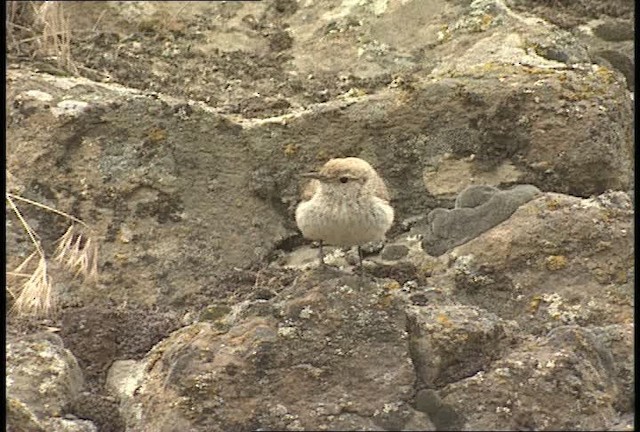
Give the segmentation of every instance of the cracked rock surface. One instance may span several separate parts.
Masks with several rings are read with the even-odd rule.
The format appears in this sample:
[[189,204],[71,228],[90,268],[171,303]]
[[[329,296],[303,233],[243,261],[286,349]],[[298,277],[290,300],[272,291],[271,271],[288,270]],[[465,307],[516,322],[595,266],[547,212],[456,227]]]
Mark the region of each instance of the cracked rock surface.
[[[53,261],[48,267],[58,308],[48,317],[7,317],[7,418],[12,430],[100,432],[307,430],[634,430],[633,89],[633,4],[627,0],[563,2],[481,0],[471,1],[275,1],[267,2],[62,2],[72,30],[69,49],[75,68],[67,71],[39,50],[32,33],[16,33],[7,55],[7,191],[77,217],[88,225],[99,247],[98,276],[93,282],[75,278]],[[293,217],[302,183],[299,176],[333,157],[358,156],[370,162],[388,183],[397,217],[384,242],[365,246],[365,280],[358,277],[356,251],[325,246],[327,268],[318,268],[318,249],[301,238]],[[20,209],[50,258],[70,223],[66,218],[19,201]],[[20,221],[8,207],[6,222],[7,271],[12,271],[34,251]],[[23,281],[8,280],[14,295]]]

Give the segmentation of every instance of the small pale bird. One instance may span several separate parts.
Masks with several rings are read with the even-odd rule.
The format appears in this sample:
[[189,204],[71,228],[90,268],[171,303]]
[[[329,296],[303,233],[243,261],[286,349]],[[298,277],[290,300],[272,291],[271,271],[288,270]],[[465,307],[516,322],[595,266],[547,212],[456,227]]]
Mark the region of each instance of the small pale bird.
[[361,271],[363,271],[361,246],[369,242],[383,240],[394,220],[394,211],[390,204],[388,191],[383,180],[369,163],[359,158],[349,157],[329,160],[319,171],[302,174],[302,176],[311,179],[302,192],[302,200],[296,209],[296,222],[304,237],[320,243],[320,264],[324,265],[322,243],[338,246],[357,246]]

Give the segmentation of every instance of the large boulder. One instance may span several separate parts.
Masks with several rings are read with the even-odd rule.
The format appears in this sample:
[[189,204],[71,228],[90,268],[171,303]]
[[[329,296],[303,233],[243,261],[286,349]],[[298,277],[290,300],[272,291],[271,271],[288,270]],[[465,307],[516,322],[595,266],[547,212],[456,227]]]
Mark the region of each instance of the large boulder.
[[71,352],[65,348],[61,338],[52,333],[36,333],[24,338],[12,336],[7,340],[6,357],[7,424],[10,430],[18,432],[42,432],[46,431],[59,432],[96,432],[96,426],[90,421],[64,417],[71,413],[73,404],[84,386],[84,378],[77,361]]
[[[272,2],[45,2],[44,7],[64,7],[73,29],[69,54],[77,73],[71,77],[38,52],[32,60],[23,56],[34,36],[12,34],[7,73],[7,166],[9,191],[83,219],[100,248],[97,284],[70,279],[54,263],[49,268],[61,313],[44,322],[56,328],[78,362],[57,342],[38,336],[36,343],[12,316],[7,326],[19,335],[8,343],[8,412],[15,430],[100,430],[104,432],[281,429],[451,430],[472,429],[633,429],[633,204],[627,192],[633,181],[631,14],[627,0],[557,4],[524,0],[353,2],[279,0]],[[388,182],[397,216],[387,243],[367,247],[364,281],[352,276],[354,253],[328,249],[327,268],[317,268],[317,250],[304,245],[293,218],[300,185],[298,174],[339,156],[359,156],[371,162]],[[15,267],[32,252],[21,222],[28,221],[49,257],[70,222],[59,214],[20,201],[21,221],[8,210],[7,263]],[[42,399],[33,391],[44,382],[55,392]],[[79,368],[88,382],[78,387]]]
[[409,429],[430,430],[432,426],[425,414],[415,411],[411,405],[414,382],[413,366],[408,352],[405,316],[402,304],[381,281],[377,283],[365,282],[356,277],[330,274],[301,277],[271,300],[255,302],[238,314],[236,323],[227,331],[221,330],[218,321],[197,323],[176,332],[153,349],[145,359],[138,385],[125,409],[129,431],[180,430],[206,431],[268,429],[291,430],[334,430],[338,429],[393,430]]

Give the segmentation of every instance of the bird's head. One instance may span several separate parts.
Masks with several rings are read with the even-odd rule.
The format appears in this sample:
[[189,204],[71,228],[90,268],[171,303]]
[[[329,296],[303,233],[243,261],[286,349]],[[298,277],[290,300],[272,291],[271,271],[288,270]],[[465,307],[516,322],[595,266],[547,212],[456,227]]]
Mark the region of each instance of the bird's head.
[[302,177],[315,179],[324,184],[345,188],[361,187],[375,175],[375,171],[367,162],[360,159],[351,157],[351,158],[332,159],[325,164],[320,170],[303,174]]

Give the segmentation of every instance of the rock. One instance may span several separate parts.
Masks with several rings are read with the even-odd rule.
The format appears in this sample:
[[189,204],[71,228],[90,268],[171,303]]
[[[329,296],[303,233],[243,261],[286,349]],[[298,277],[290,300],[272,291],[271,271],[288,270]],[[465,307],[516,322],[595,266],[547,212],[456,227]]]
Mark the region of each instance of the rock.
[[414,306],[407,310],[408,320],[409,346],[417,376],[421,386],[434,389],[473,375],[481,370],[485,370],[493,360],[500,357],[501,353],[511,336],[510,324],[505,323],[496,316],[473,307],[458,305],[447,305],[429,304],[423,307]]
[[610,354],[613,358],[611,363],[614,370],[614,375],[617,379],[619,394],[614,403],[616,408],[619,412],[624,413],[633,411],[635,404],[634,377],[634,367],[633,360],[627,355],[633,348],[633,324],[620,324],[589,328],[594,334],[594,335]]
[[455,296],[460,301],[486,309],[507,320],[514,319],[535,334],[545,333],[557,325],[572,324],[600,326],[630,322],[629,307],[632,301],[631,271],[633,267],[632,250],[632,209],[629,197],[625,192],[612,192],[588,199],[584,199],[551,193],[547,193],[523,205],[506,221],[467,243],[452,250],[449,255],[452,276],[455,280]]
[[70,349],[77,353],[78,360],[83,367],[87,380],[92,383],[104,381],[108,370],[114,360],[125,358],[142,358],[148,350],[172,331],[177,328],[177,318],[174,312],[157,312],[143,306],[135,305],[122,305],[116,309],[108,309],[89,306],[67,309],[62,317],[62,328],[61,335]]
[[605,41],[613,42],[630,41],[634,40],[634,25],[633,21],[623,20],[605,20],[607,21],[597,24],[593,29],[593,33],[600,38]]
[[634,91],[635,85],[635,68],[633,58],[619,51],[607,49],[601,49],[603,50],[594,51],[594,59],[602,61],[603,59],[605,64],[621,72],[626,77],[627,86],[630,91]]
[[327,275],[328,279],[306,278],[287,288],[271,300],[279,312],[265,317],[248,316],[224,334],[209,323],[198,323],[180,330],[158,345],[147,355],[141,386],[132,399],[141,416],[126,415],[128,431],[141,430],[142,425],[153,428],[175,418],[185,429],[214,431],[232,428],[302,429],[402,429],[406,423],[421,427],[429,424],[422,413],[415,412],[410,405],[413,385],[413,369],[406,347],[405,317],[399,298],[387,295],[380,285],[368,283],[361,287],[357,277]]
[[93,422],[86,420],[74,419],[58,418],[51,418],[44,423],[47,430],[53,432],[99,432],[96,426]]
[[95,424],[91,421],[72,418],[52,417],[48,417],[41,420],[38,420],[31,410],[24,404],[17,399],[9,397],[7,401],[6,414],[6,422],[7,430],[13,432],[97,432],[98,430]]
[[119,402],[117,398],[98,391],[82,391],[74,401],[73,406],[73,412],[77,417],[90,420],[102,432],[123,432],[125,423],[119,410]]
[[456,246],[465,243],[505,220],[521,205],[534,198],[540,191],[533,185],[519,185],[511,189],[503,191],[484,185],[474,185],[468,187],[460,193],[456,199],[456,206],[453,210],[436,209],[429,213],[427,220],[428,224],[424,231],[417,228],[415,230],[423,235],[422,248],[431,255],[437,256]]
[[391,244],[385,246],[381,254],[381,258],[387,260],[398,260],[406,256],[409,252],[409,248],[404,245]]
[[444,199],[451,199],[458,193],[467,187],[474,184],[497,186],[501,184],[511,184],[516,183],[523,177],[524,173],[508,161],[502,163],[494,169],[487,171],[481,171],[476,169],[477,163],[469,158],[461,159],[457,159],[446,154],[442,157],[437,159],[424,171],[424,185],[428,193],[436,197]]
[[[270,2],[48,2],[40,6],[9,4],[6,132],[8,190],[83,220],[100,246],[100,276],[95,283],[73,279],[54,265],[49,266],[61,314],[38,322],[8,317],[8,385],[7,410],[9,428],[28,431],[97,430],[102,432],[284,430],[633,429],[634,396],[633,349],[633,202],[625,192],[633,189],[633,8],[629,0],[561,2],[481,0],[471,1],[278,1]],[[317,252],[298,233],[293,216],[301,183],[298,174],[343,156],[358,156],[370,161],[388,182],[397,221],[384,244],[369,248],[364,280],[351,275],[354,252],[327,247],[327,268],[317,268]],[[71,56],[44,56],[29,31],[40,7],[67,17],[73,30]],[[19,203],[48,257],[69,224],[63,215]],[[20,220],[7,220],[7,259],[13,268],[32,252]],[[504,205],[503,214],[487,204],[526,183],[546,193]],[[75,367],[56,338],[27,336],[43,326],[55,328],[79,361]],[[58,368],[34,355],[15,355],[35,344],[69,367]],[[433,257],[421,248],[428,227],[445,236],[425,240],[447,252]],[[59,399],[35,392],[42,383],[56,383]],[[86,381],[84,388],[70,390],[78,364]]]
[[[616,390],[612,383],[611,369],[602,358],[595,339],[582,337],[559,340],[552,338],[524,345],[475,375],[444,387],[440,392],[443,403],[450,405],[456,411],[464,411],[466,420],[462,430],[490,430],[500,423],[504,429],[519,430],[527,429],[572,430],[607,430],[617,418],[613,403]],[[583,329],[579,329],[577,334],[584,335]]]
[[460,430],[464,424],[464,417],[451,406],[443,403],[437,392],[432,389],[423,389],[418,392],[415,399],[416,407],[419,410],[427,413],[432,420],[437,430],[441,430],[445,431],[452,430]]
[[[308,62],[308,54],[336,53],[322,82],[334,95],[322,104],[292,100],[313,84],[288,81],[291,108],[272,116],[234,115],[208,103],[78,78],[54,76],[11,68],[7,75],[9,110],[7,116],[7,138],[15,144],[8,153],[8,168],[26,184],[38,183],[41,171],[51,174],[51,195],[60,209],[87,220],[101,238],[107,276],[100,280],[116,302],[133,301],[138,304],[170,304],[182,308],[195,298],[215,295],[206,291],[208,278],[232,268],[249,268],[267,260],[284,241],[296,235],[293,212],[298,199],[299,173],[315,167],[330,157],[362,156],[378,168],[393,192],[398,222],[440,206],[469,184],[488,178],[495,186],[526,182],[542,189],[585,196],[630,186],[632,168],[632,111],[623,77],[605,67],[593,68],[579,43],[563,30],[518,15],[499,2],[476,2],[468,7],[436,5],[431,13],[407,4],[381,8],[389,15],[381,22],[369,8],[350,8],[333,24],[351,29],[344,35],[318,23],[311,25],[303,16],[321,16],[325,26],[331,24],[324,8],[314,4],[291,13],[288,32],[294,39],[291,64],[298,76],[319,64]],[[423,179],[440,164],[447,153],[449,164],[466,161],[461,182],[424,193]],[[390,26],[417,12],[426,22],[412,20],[409,27],[433,38],[432,46],[423,41],[407,52],[402,41],[375,28]],[[348,91],[334,77],[361,73],[359,80],[371,79],[376,83],[367,94],[336,97]],[[56,118],[50,110],[65,100],[88,104],[73,117]],[[550,52],[552,48],[579,64],[575,67],[543,57],[526,43],[530,39]],[[365,53],[389,44],[380,56],[355,55],[355,44],[365,44]],[[341,42],[328,48],[308,26]],[[415,65],[415,73],[402,72],[406,67],[392,66],[399,57]],[[350,39],[355,31],[377,35],[367,43]],[[406,85],[391,86],[390,71],[408,79]],[[53,225],[43,236],[53,242],[60,234]],[[424,68],[423,56],[438,60],[438,68]],[[240,26],[239,10],[267,7],[242,4],[233,15]],[[253,35],[251,47],[265,46],[264,36]],[[50,96],[48,103],[33,97],[33,90]],[[439,42],[435,35],[445,25],[447,36]],[[77,295],[90,298],[97,290],[84,289]],[[27,99],[33,105],[24,113],[19,108]],[[66,192],[79,186],[84,188],[81,195]]]
[[6,412],[6,420],[9,430],[17,432],[45,432],[44,427],[29,407],[18,399],[9,396],[7,397]]
[[129,360],[120,360],[114,362],[111,366],[107,375],[105,386],[110,393],[116,396],[120,402],[119,413],[129,413],[133,418],[123,419],[123,423],[133,423],[139,415],[135,405],[131,401],[135,392],[140,386],[144,373],[143,369],[144,365],[141,361]]
[[84,384],[82,372],[73,354],[63,346],[62,340],[57,335],[40,333],[24,338],[9,338],[6,348],[7,396],[10,400],[9,407],[17,430],[37,430],[40,426],[45,431],[47,419],[62,416],[70,411],[71,404],[81,391]]
[[630,19],[611,19],[606,17],[603,19],[598,19],[592,20],[579,27],[576,33],[579,38],[587,47],[594,62],[610,67],[619,71],[625,76],[627,82],[627,86],[630,91],[634,91],[635,85],[635,72],[634,39],[635,30],[634,27],[634,21]]

